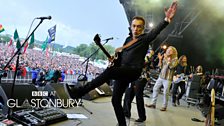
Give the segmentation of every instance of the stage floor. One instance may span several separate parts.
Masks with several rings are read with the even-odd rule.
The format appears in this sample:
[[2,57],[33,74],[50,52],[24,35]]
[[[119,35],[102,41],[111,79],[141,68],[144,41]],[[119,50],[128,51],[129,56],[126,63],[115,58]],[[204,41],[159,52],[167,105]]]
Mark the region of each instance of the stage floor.
[[[135,98],[132,104],[132,116],[130,120],[129,126],[205,126],[204,122],[197,122],[191,121],[191,118],[196,118],[200,120],[205,120],[205,119],[202,115],[200,110],[195,106],[190,106],[189,108],[187,104],[184,100],[180,100],[181,104],[180,106],[174,107],[172,106],[170,101],[169,100],[169,105],[167,110],[166,112],[162,112],[159,110],[162,105],[162,95],[159,95],[159,98],[157,104],[157,108],[155,109],[146,108],[147,118],[145,122],[143,123],[135,123],[135,121],[134,120],[138,118],[136,105],[135,102]],[[89,118],[87,119],[80,119],[70,120],[62,122],[55,124],[53,124],[54,126],[59,125],[57,126],[65,125],[63,126],[71,125],[76,126],[74,125],[83,126],[115,126],[117,125],[117,121],[114,113],[111,101],[111,97],[101,97],[91,101],[83,100],[83,104],[86,108],[80,107],[76,107],[74,108],[62,109],[67,113],[82,114]],[[149,98],[143,98],[145,99],[145,103],[149,103],[151,99]],[[90,114],[86,109],[87,109],[93,113],[94,114]]]

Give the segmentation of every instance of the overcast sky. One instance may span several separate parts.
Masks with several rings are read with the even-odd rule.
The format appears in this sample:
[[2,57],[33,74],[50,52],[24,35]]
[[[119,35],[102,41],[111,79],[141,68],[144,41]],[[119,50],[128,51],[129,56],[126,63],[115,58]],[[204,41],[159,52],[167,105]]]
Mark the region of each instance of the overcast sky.
[[[119,2],[119,0],[56,0],[0,0],[1,5],[0,18],[0,24],[2,24],[6,31],[0,34],[9,34],[13,35],[15,29],[17,29],[19,34],[20,38],[25,38],[27,34],[29,28],[32,21],[35,17],[46,16],[52,16],[52,20],[45,20],[40,26],[35,33],[35,39],[42,41],[44,41],[48,34],[47,30],[56,24],[56,41],[54,42],[64,45],[76,46],[82,43],[86,43],[87,44],[91,43],[94,36],[97,33],[101,34],[101,40],[112,37],[116,38],[107,43],[113,46],[117,47],[121,46],[128,34],[128,22],[123,7]],[[34,23],[33,28],[39,23],[38,19]]]

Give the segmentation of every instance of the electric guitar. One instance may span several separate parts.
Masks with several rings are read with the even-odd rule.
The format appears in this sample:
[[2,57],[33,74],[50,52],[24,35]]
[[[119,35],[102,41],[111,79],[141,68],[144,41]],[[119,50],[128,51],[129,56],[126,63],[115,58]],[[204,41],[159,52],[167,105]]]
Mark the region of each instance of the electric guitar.
[[190,75],[186,75],[183,73],[178,75],[180,76],[179,77],[175,76],[173,78],[173,83],[178,83],[182,81],[187,81]]
[[[194,78],[195,75],[199,77],[203,75],[203,73],[198,73],[187,75],[183,74],[185,73],[180,73],[182,74],[179,74],[179,78],[178,76],[174,76],[173,79],[173,83],[179,83],[181,81],[186,81],[184,82],[188,81],[189,77],[190,79]],[[200,79],[201,79],[201,78],[200,77]]]
[[99,34],[96,34],[94,38],[94,43],[95,41],[96,45],[100,46],[99,47],[108,58],[109,60],[110,58],[108,67],[116,66],[117,67],[121,65],[121,52],[114,53],[116,54],[113,56],[110,55],[106,50],[101,43],[101,37],[100,39]]

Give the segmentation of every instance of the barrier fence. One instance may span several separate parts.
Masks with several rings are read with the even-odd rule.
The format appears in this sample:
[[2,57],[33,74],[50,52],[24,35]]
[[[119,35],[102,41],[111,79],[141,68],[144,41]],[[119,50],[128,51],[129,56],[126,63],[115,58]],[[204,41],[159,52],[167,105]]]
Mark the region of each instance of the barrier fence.
[[[27,72],[26,76],[22,77],[24,76],[18,75],[16,77],[16,83],[32,83],[32,74],[31,72]],[[13,80],[15,72],[13,71],[6,71],[7,73],[7,77],[3,77],[1,80],[1,83],[13,83]],[[69,83],[73,82],[77,82],[77,80],[80,75],[81,74],[77,74],[71,75],[72,74],[68,74],[64,76],[66,77],[65,78],[63,82],[69,82]],[[88,81],[91,81],[92,80],[94,76],[92,75],[87,75]]]

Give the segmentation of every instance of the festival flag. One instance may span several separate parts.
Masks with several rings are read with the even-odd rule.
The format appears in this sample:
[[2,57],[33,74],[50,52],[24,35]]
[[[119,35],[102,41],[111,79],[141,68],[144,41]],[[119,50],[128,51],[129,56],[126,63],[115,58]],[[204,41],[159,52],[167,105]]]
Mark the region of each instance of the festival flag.
[[49,43],[52,43],[50,42],[55,41],[56,27],[56,25],[54,26],[49,29],[48,28],[48,32],[50,37],[49,41],[50,39]]
[[31,37],[29,45],[32,45],[34,42],[34,32]]
[[19,36],[17,30],[17,28],[14,33],[14,41],[16,41],[16,47],[17,49],[21,47],[21,42],[20,44]]
[[4,31],[5,31],[5,30],[1,24],[0,25],[0,33]]
[[27,41],[24,48],[24,50],[23,55],[25,53],[27,49],[29,44],[28,43]]
[[49,40],[48,38],[48,36],[44,42],[43,41],[42,47],[42,51],[45,51],[46,48]]
[[12,38],[10,38],[10,40],[8,44],[8,48],[9,47],[11,46],[13,42]]

